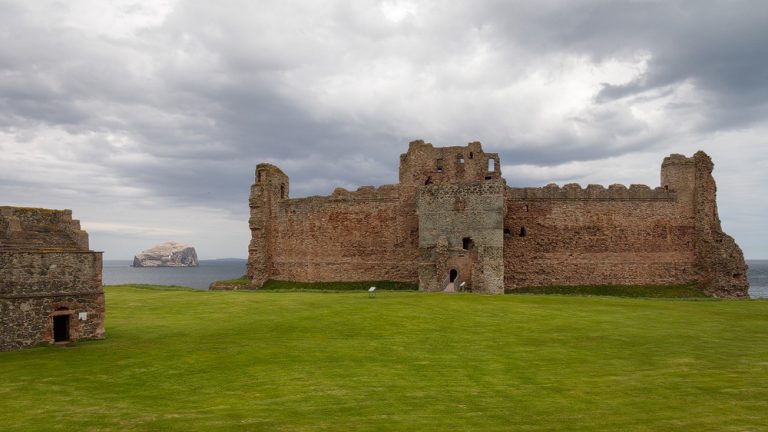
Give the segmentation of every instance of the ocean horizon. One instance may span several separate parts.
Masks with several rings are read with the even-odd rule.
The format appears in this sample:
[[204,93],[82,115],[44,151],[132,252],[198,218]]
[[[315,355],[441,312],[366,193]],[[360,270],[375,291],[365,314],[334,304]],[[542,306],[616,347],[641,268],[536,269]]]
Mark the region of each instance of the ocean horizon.
[[[245,275],[247,259],[227,258],[229,259],[200,260],[199,267],[131,267],[133,260],[104,260],[103,285],[134,284],[175,285],[204,290],[214,281],[237,278]],[[748,276],[750,284],[749,294],[751,298],[768,298],[768,260],[746,260],[749,267]]]
[[199,260],[199,266],[195,267],[132,267],[133,259],[129,260],[104,260],[103,271],[103,285],[138,284],[171,285],[184,286],[204,290],[214,281],[238,278],[245,275],[247,259],[225,259]]

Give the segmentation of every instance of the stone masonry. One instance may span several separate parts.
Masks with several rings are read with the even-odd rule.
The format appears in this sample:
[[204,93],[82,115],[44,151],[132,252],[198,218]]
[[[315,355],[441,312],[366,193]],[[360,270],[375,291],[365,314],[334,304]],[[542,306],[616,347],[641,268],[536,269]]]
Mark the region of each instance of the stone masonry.
[[400,158],[399,184],[378,187],[364,186],[353,192],[338,188],[330,196],[290,199],[288,176],[272,164],[258,164],[250,198],[252,239],[249,248],[248,275],[256,288],[269,279],[313,282],[383,280],[418,282],[420,290],[499,293],[516,288],[555,285],[620,285],[697,283],[709,295],[721,297],[744,297],[747,293],[746,266],[742,252],[731,237],[722,232],[717,211],[712,160],[702,151],[689,158],[675,154],[664,159],[661,169],[661,186],[654,188],[642,185],[581,186],[574,184],[536,188],[511,188],[502,177],[498,154],[484,153],[479,141],[462,146],[440,148],[415,140]]
[[56,342],[69,342],[87,339],[102,339],[104,335],[104,300],[102,282],[102,253],[89,250],[87,233],[81,230],[79,222],[72,219],[71,210],[54,210],[30,208],[0,207],[0,352]]

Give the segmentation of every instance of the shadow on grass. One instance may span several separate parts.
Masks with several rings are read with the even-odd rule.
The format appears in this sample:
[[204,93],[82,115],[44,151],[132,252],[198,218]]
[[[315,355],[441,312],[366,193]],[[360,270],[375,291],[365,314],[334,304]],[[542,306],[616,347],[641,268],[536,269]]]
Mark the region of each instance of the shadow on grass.
[[511,288],[505,289],[505,294],[532,294],[553,295],[594,296],[630,297],[639,298],[710,298],[695,284],[686,284],[682,285],[595,285],[573,286],[555,286]]
[[375,286],[377,290],[398,291],[418,291],[418,285],[413,283],[404,282],[382,281],[331,282],[297,282],[287,281],[269,280],[258,290],[263,291],[367,291],[370,287]]
[[104,289],[117,288],[132,288],[149,290],[162,291],[203,291],[201,290],[185,286],[169,285],[138,284],[118,284],[114,285],[104,285]]

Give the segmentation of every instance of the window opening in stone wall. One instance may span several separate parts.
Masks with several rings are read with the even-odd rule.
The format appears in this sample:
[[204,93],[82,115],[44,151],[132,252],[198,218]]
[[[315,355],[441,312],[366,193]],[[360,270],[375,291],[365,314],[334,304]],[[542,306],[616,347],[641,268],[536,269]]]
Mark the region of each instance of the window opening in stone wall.
[[427,185],[428,185],[432,184],[432,180],[430,176],[429,175],[426,179],[426,180],[424,184]]
[[54,342],[65,342],[70,340],[70,317],[69,313],[64,315],[57,315],[53,316],[53,330]]
[[464,159],[463,155],[458,155],[458,157],[457,157],[459,165],[463,165],[464,163]]
[[437,159],[437,172],[443,172],[443,159]]
[[462,240],[462,246],[464,250],[470,250],[473,246],[473,240],[469,237],[464,237]]
[[529,212],[529,207],[528,205],[524,205],[523,209],[525,213],[526,212]]
[[285,199],[285,185],[283,184],[281,184],[280,189],[280,195],[281,199]]
[[263,171],[259,171],[257,175],[257,180],[258,182],[262,182],[263,180]]
[[493,172],[494,170],[494,160],[492,159],[488,159],[488,166],[487,168],[488,172]]
[[469,159],[473,159],[473,152],[470,152],[469,155]]
[[525,237],[527,234],[526,228],[523,226],[521,226],[520,229],[519,233],[519,237]]
[[452,284],[457,279],[458,273],[456,269],[451,269],[449,275],[449,280]]
[[511,236],[511,232],[509,228],[505,228],[503,232],[504,232],[504,237],[509,237]]

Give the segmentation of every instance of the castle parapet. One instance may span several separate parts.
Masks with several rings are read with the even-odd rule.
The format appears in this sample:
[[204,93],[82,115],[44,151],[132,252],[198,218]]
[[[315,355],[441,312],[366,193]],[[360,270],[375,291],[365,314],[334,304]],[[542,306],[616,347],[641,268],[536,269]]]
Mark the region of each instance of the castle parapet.
[[621,184],[613,184],[607,188],[601,185],[591,184],[583,189],[579,184],[571,183],[561,187],[556,184],[549,184],[545,187],[535,188],[518,188],[508,187],[506,194],[507,200],[518,201],[674,201],[676,197],[675,192],[662,187],[652,188],[646,185],[634,184],[628,188]]

